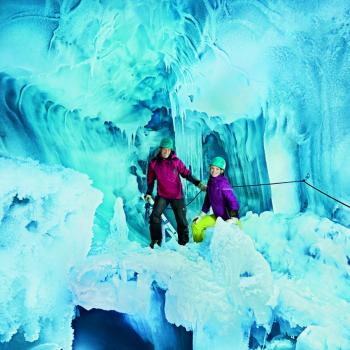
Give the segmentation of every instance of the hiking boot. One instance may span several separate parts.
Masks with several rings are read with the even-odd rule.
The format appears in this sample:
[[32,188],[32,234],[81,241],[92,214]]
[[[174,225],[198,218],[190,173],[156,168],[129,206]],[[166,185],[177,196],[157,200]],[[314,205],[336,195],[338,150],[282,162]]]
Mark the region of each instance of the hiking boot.
[[149,246],[150,246],[151,249],[153,249],[155,244],[158,244],[158,246],[161,246],[161,240],[152,240]]

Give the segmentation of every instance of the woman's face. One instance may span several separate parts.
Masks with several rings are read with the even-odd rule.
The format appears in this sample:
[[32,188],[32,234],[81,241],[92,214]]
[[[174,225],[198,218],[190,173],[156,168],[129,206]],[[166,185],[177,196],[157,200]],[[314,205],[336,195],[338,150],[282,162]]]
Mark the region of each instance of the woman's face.
[[216,166],[211,165],[210,168],[210,174],[212,177],[216,177],[220,175],[222,173],[222,169]]
[[162,148],[161,146],[160,150],[161,154],[161,157],[165,159],[168,158],[171,152],[171,149],[169,148]]

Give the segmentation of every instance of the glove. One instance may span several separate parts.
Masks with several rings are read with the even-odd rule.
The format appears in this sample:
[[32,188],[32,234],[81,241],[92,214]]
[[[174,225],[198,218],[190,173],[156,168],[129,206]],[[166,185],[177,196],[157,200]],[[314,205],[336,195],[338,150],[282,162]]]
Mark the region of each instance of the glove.
[[207,188],[207,185],[206,185],[201,182],[199,182],[199,184],[197,186],[201,191],[206,192]]
[[193,220],[192,221],[193,223],[197,223],[198,220],[202,217],[206,215],[207,214],[203,212],[202,211],[199,215],[195,216]]
[[148,194],[145,194],[144,199],[147,203],[150,203],[152,200],[152,196]]
[[239,223],[239,219],[235,217],[231,217],[230,219],[226,220],[226,223],[238,225]]

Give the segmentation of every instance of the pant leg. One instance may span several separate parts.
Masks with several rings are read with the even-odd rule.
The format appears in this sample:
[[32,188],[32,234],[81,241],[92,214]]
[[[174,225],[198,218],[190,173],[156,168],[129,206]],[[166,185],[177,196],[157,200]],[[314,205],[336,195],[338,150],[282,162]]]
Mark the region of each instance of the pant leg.
[[168,204],[168,200],[165,199],[157,196],[155,200],[152,212],[150,218],[150,232],[151,240],[156,240],[161,241],[162,239],[161,222],[161,216],[163,212]]
[[194,242],[202,242],[205,236],[205,231],[207,228],[215,226],[216,221],[216,217],[213,215],[206,215],[202,217],[195,223],[192,223],[192,233]]
[[178,243],[181,245],[185,245],[189,240],[189,234],[188,225],[186,217],[186,208],[185,203],[183,197],[182,199],[178,199],[170,200],[170,203],[175,215],[176,223],[177,221]]

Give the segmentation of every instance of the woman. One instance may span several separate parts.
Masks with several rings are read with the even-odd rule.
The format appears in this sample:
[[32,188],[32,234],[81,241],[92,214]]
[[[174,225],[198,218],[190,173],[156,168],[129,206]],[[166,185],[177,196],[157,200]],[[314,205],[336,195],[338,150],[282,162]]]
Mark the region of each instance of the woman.
[[[210,164],[210,175],[207,186],[207,191],[202,208],[202,213],[194,218],[192,224],[192,231],[194,242],[202,242],[204,238],[204,233],[207,228],[215,226],[216,219],[220,217],[227,222],[239,224],[239,204],[236,198],[233,190],[227,178],[224,174],[226,163],[222,157],[215,157]],[[211,215],[206,215],[212,206],[213,214]]]
[[147,191],[145,197],[146,202],[151,200],[155,181],[157,181],[157,195],[154,204],[152,213],[150,217],[150,232],[151,240],[150,247],[153,248],[155,244],[161,245],[162,238],[161,225],[161,217],[165,209],[169,203],[174,213],[177,224],[178,242],[180,245],[184,245],[189,241],[188,226],[186,215],[186,207],[183,195],[182,185],[180,176],[191,182],[203,191],[206,191],[206,186],[198,179],[192,176],[191,172],[177,156],[174,150],[174,145],[172,139],[168,138],[161,139],[159,154],[149,162],[147,178]]

